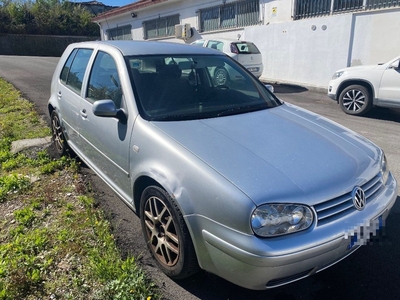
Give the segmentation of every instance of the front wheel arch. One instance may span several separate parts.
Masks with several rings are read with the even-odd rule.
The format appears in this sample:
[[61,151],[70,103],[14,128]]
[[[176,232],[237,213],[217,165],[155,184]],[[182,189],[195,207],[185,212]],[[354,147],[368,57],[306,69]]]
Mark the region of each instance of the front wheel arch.
[[149,250],[159,267],[165,274],[173,279],[182,279],[191,276],[199,270],[198,262],[191,236],[183,216],[175,200],[160,186],[149,186],[144,189],[142,194],[140,204],[140,217],[143,235]]

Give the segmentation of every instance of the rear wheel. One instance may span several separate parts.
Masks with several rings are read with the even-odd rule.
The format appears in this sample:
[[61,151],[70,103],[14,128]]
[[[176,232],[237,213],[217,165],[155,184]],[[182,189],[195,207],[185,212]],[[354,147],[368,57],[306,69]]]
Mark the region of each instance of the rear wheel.
[[345,113],[353,115],[363,115],[367,113],[372,107],[372,98],[370,93],[366,87],[359,85],[351,85],[344,89],[341,93],[339,97],[339,103],[341,108]]
[[54,110],[51,114],[51,120],[52,138],[55,149],[57,153],[57,155],[62,156],[67,154],[68,147],[58,115]]
[[197,272],[199,268],[192,241],[181,212],[174,201],[165,190],[157,186],[150,186],[143,191],[140,208],[142,229],[145,240],[152,255],[157,262],[159,267],[165,274],[174,279],[180,279],[185,278]]

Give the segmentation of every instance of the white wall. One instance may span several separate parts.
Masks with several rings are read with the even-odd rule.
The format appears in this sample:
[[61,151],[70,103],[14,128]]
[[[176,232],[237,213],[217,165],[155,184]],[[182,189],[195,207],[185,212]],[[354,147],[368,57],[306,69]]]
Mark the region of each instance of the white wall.
[[292,21],[293,5],[293,0],[260,0],[260,25],[237,29],[210,33],[198,33],[199,25],[196,13],[198,9],[221,4],[221,1],[174,0],[155,7],[149,7],[137,12],[137,18],[131,18],[130,13],[101,23],[104,29],[132,24],[132,36],[134,40],[143,40],[142,22],[156,18],[176,14],[180,15],[181,24],[188,23],[195,29],[193,38],[185,41],[171,37],[163,39],[174,42],[188,43],[201,38],[210,39],[219,37],[237,39],[238,33],[243,40],[254,41],[262,53],[264,65],[263,79],[274,82],[298,84],[311,87],[326,88],[333,73],[338,69],[353,65],[363,65],[384,62],[400,54],[400,9],[393,9],[374,11],[350,13]]
[[359,14],[354,14],[354,39],[351,57],[351,65],[361,65],[383,63],[399,55],[400,55],[400,9],[396,10],[377,11]]
[[351,30],[351,15],[347,14],[345,15],[310,19],[293,22],[274,23],[267,25],[246,28],[245,32],[244,39],[256,41],[256,43],[263,55],[264,71],[262,77],[270,81],[274,81],[292,83],[317,87],[325,87],[335,70],[346,66],[349,49],[349,42]]

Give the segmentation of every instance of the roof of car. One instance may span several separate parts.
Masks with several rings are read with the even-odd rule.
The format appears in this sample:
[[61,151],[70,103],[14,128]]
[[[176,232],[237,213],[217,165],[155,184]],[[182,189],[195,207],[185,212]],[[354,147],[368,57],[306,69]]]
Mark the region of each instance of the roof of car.
[[219,55],[215,51],[205,48],[197,47],[190,45],[178,43],[171,42],[151,41],[129,41],[123,40],[113,41],[98,41],[84,42],[73,44],[74,47],[87,47],[94,48],[100,45],[116,48],[125,56],[134,55],[146,55],[169,54],[204,54]]
[[223,38],[211,38],[207,40],[212,41],[218,41],[226,43],[253,43],[253,42],[242,40],[233,39]]

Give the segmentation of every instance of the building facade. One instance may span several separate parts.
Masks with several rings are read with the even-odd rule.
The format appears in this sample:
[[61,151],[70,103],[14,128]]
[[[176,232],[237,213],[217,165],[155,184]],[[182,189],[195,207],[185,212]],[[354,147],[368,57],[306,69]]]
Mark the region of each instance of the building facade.
[[[237,1],[223,0],[142,0],[120,7],[95,17],[93,21],[100,25],[101,39],[165,40],[183,43],[190,43],[198,39],[227,38],[254,41],[263,55],[264,71],[261,79],[271,82],[296,84],[309,87],[325,88],[335,70],[349,66],[373,64],[381,63],[400,55],[400,1],[380,0],[241,0]],[[185,32],[180,25],[186,25],[183,29],[191,28],[189,32]]]

